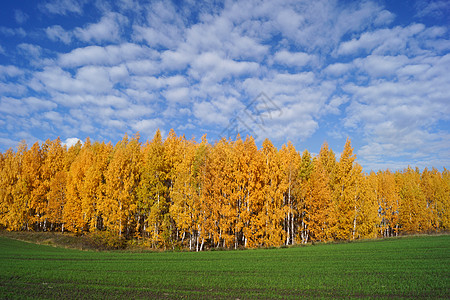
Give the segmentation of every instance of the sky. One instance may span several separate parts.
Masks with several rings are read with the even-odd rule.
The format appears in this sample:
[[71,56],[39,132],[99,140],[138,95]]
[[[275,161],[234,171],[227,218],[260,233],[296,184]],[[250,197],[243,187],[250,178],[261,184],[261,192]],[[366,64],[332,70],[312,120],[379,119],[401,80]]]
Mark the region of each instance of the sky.
[[139,132],[142,141],[151,140],[158,128],[165,137],[172,127],[177,134],[198,140],[205,134],[211,144],[221,138],[252,135],[259,146],[266,137],[278,148],[290,140],[298,151],[317,153],[325,141],[339,157],[347,138],[351,139],[357,159],[365,171],[385,169],[400,170],[408,166],[446,168],[450,166],[450,1],[373,1],[197,1],[73,0],[2,0],[0,15],[0,153],[15,147],[24,139],[29,145],[58,137],[69,146],[81,138],[115,143],[124,137]]

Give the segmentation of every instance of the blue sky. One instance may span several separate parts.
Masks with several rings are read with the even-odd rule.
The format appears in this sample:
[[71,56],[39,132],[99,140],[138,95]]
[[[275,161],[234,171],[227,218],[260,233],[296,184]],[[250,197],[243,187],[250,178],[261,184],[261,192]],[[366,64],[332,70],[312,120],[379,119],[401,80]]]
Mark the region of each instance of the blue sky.
[[17,0],[2,2],[0,13],[0,152],[15,146],[24,138],[29,145],[58,137],[67,144],[89,136],[93,140],[117,142],[126,134],[139,132],[143,141],[151,138],[159,127],[165,136],[170,129],[198,140],[205,133],[211,143],[223,136],[253,134],[259,145],[266,136],[278,147],[290,140],[300,152],[306,149],[316,154],[325,140],[338,155],[347,137],[351,138],[359,162],[365,170],[400,169],[409,166],[442,168],[450,166],[450,1],[229,1],[224,2],[166,1],[116,1],[58,0],[39,1]]

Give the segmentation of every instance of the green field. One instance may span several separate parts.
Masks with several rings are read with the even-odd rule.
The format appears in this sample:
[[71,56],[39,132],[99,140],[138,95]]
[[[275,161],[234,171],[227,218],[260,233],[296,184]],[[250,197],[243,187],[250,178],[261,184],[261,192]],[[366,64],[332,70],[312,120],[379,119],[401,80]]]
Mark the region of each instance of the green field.
[[53,298],[61,299],[102,298],[224,298],[228,299],[265,298],[349,298],[450,298],[450,235],[412,237],[338,244],[328,244],[300,247],[235,251],[181,252],[147,252],[143,253],[119,251],[103,252],[74,250],[34,244],[0,237],[0,299]]

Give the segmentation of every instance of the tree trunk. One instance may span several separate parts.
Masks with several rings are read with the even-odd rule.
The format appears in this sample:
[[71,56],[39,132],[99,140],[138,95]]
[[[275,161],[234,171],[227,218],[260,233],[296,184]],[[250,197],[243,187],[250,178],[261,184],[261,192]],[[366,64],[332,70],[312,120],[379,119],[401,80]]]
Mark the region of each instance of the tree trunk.
[[355,238],[356,229],[357,221],[357,208],[355,204],[355,213],[353,223],[352,238],[353,241]]
[[201,246],[200,247],[200,251],[202,251],[204,246],[204,238],[202,238]]
[[295,239],[294,224],[294,216],[292,213],[291,220],[291,234],[292,236],[291,243],[293,246],[296,242]]

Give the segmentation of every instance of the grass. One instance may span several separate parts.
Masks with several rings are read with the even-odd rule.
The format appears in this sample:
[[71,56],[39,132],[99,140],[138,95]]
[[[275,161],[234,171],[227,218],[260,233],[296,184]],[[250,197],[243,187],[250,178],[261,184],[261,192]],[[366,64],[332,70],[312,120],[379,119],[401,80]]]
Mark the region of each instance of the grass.
[[218,299],[277,298],[287,299],[310,298],[437,298],[446,299],[450,298],[450,235],[422,236],[338,244],[323,244],[314,246],[236,251],[180,252],[143,252],[112,251],[108,252],[84,251],[31,243],[0,237],[0,299],[52,298],[66,299],[100,298],[105,299],[140,298],[214,298]]
[[21,231],[14,231],[0,230],[0,237],[5,237],[13,239],[25,241],[37,244],[54,246],[56,247],[69,248],[81,250],[97,250],[98,247],[94,244],[89,236],[76,236],[70,233],[50,232],[43,232]]

